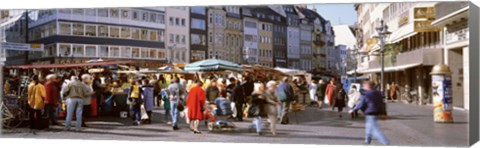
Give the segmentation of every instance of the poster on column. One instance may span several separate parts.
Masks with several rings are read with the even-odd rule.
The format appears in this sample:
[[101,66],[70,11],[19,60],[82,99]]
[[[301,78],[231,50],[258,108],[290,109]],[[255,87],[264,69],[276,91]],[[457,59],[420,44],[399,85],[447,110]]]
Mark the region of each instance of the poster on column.
[[453,122],[451,114],[452,108],[451,87],[451,81],[449,78],[442,75],[433,75],[432,78],[432,90],[434,117],[434,121],[437,122]]

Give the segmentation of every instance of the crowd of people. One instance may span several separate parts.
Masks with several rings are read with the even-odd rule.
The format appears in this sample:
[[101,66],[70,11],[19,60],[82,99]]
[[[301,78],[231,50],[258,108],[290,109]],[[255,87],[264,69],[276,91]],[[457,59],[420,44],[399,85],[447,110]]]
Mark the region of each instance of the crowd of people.
[[[381,136],[381,131],[376,124],[378,109],[371,109],[372,99],[364,98],[378,98],[375,93],[370,93],[370,83],[363,85],[365,93],[361,94],[359,88],[353,86],[348,93],[343,89],[342,84],[336,79],[332,77],[327,84],[321,78],[319,81],[313,80],[307,85],[305,80],[293,80],[289,77],[285,77],[280,80],[258,81],[249,73],[236,77],[232,76],[227,77],[211,76],[204,79],[197,75],[192,79],[187,80],[184,76],[172,75],[168,81],[161,75],[133,79],[120,85],[115,81],[112,88],[101,83],[98,78],[89,74],[83,74],[80,78],[72,75],[69,80],[58,75],[52,74],[45,76],[46,83],[43,79],[36,75],[31,78],[31,82],[28,88],[28,102],[30,109],[30,124],[32,129],[39,129],[42,122],[41,110],[44,110],[51,125],[60,125],[56,118],[55,112],[61,100],[66,104],[66,115],[65,128],[69,131],[75,114],[75,131],[87,127],[85,120],[91,110],[92,100],[101,103],[100,99],[90,99],[94,98],[104,98],[105,90],[123,89],[128,96],[127,102],[130,106],[130,116],[133,121],[133,125],[148,124],[152,123],[152,112],[155,106],[163,106],[165,113],[165,121],[175,130],[179,130],[179,122],[184,114],[185,122],[190,125],[190,130],[196,134],[200,134],[199,126],[201,121],[208,121],[209,111],[214,111],[218,113],[222,113],[239,122],[243,121],[245,116],[253,119],[250,128],[260,135],[265,134],[262,128],[265,121],[269,123],[271,135],[276,135],[276,123],[289,124],[288,114],[292,105],[299,102],[300,89],[307,89],[311,100],[309,105],[322,108],[323,104],[330,106],[332,110],[337,109],[338,117],[342,117],[343,108],[349,106],[352,119],[358,116],[358,110],[362,110],[367,118],[367,143],[369,143],[372,133]],[[383,135],[382,142],[389,143]],[[374,100],[374,104],[379,102]]]

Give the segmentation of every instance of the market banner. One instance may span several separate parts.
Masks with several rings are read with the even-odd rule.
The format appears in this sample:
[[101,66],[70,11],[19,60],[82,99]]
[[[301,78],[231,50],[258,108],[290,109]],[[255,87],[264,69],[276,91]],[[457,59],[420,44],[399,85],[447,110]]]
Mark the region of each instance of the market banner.
[[366,44],[367,42],[366,52],[370,52],[371,49],[377,44],[378,40],[377,38],[367,38]]
[[44,47],[43,44],[33,44],[17,43],[5,42],[1,42],[2,46],[0,46],[4,49],[9,50],[26,51],[38,51],[42,52],[44,51]]

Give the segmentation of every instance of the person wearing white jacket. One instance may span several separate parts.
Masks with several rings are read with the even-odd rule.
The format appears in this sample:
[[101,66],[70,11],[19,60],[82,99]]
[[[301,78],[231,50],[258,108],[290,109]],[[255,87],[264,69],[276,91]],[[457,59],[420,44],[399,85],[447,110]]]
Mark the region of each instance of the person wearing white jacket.
[[[356,105],[360,102],[361,94],[357,89],[356,85],[353,85],[348,94],[348,97],[349,99],[347,104],[349,108],[353,109]],[[353,119],[357,117],[358,116],[358,112],[354,112],[351,114],[351,118]]]

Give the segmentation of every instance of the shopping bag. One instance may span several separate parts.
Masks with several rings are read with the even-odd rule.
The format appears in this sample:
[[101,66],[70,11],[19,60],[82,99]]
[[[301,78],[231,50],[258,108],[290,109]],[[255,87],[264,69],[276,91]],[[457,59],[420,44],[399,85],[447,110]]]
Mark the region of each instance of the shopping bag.
[[141,119],[144,120],[148,119],[148,116],[146,111],[144,105],[141,105]]
[[325,104],[329,104],[329,101],[328,96],[325,96],[324,99]]
[[234,117],[236,117],[237,113],[236,107],[234,102],[231,103],[231,108],[233,112],[232,115]]

